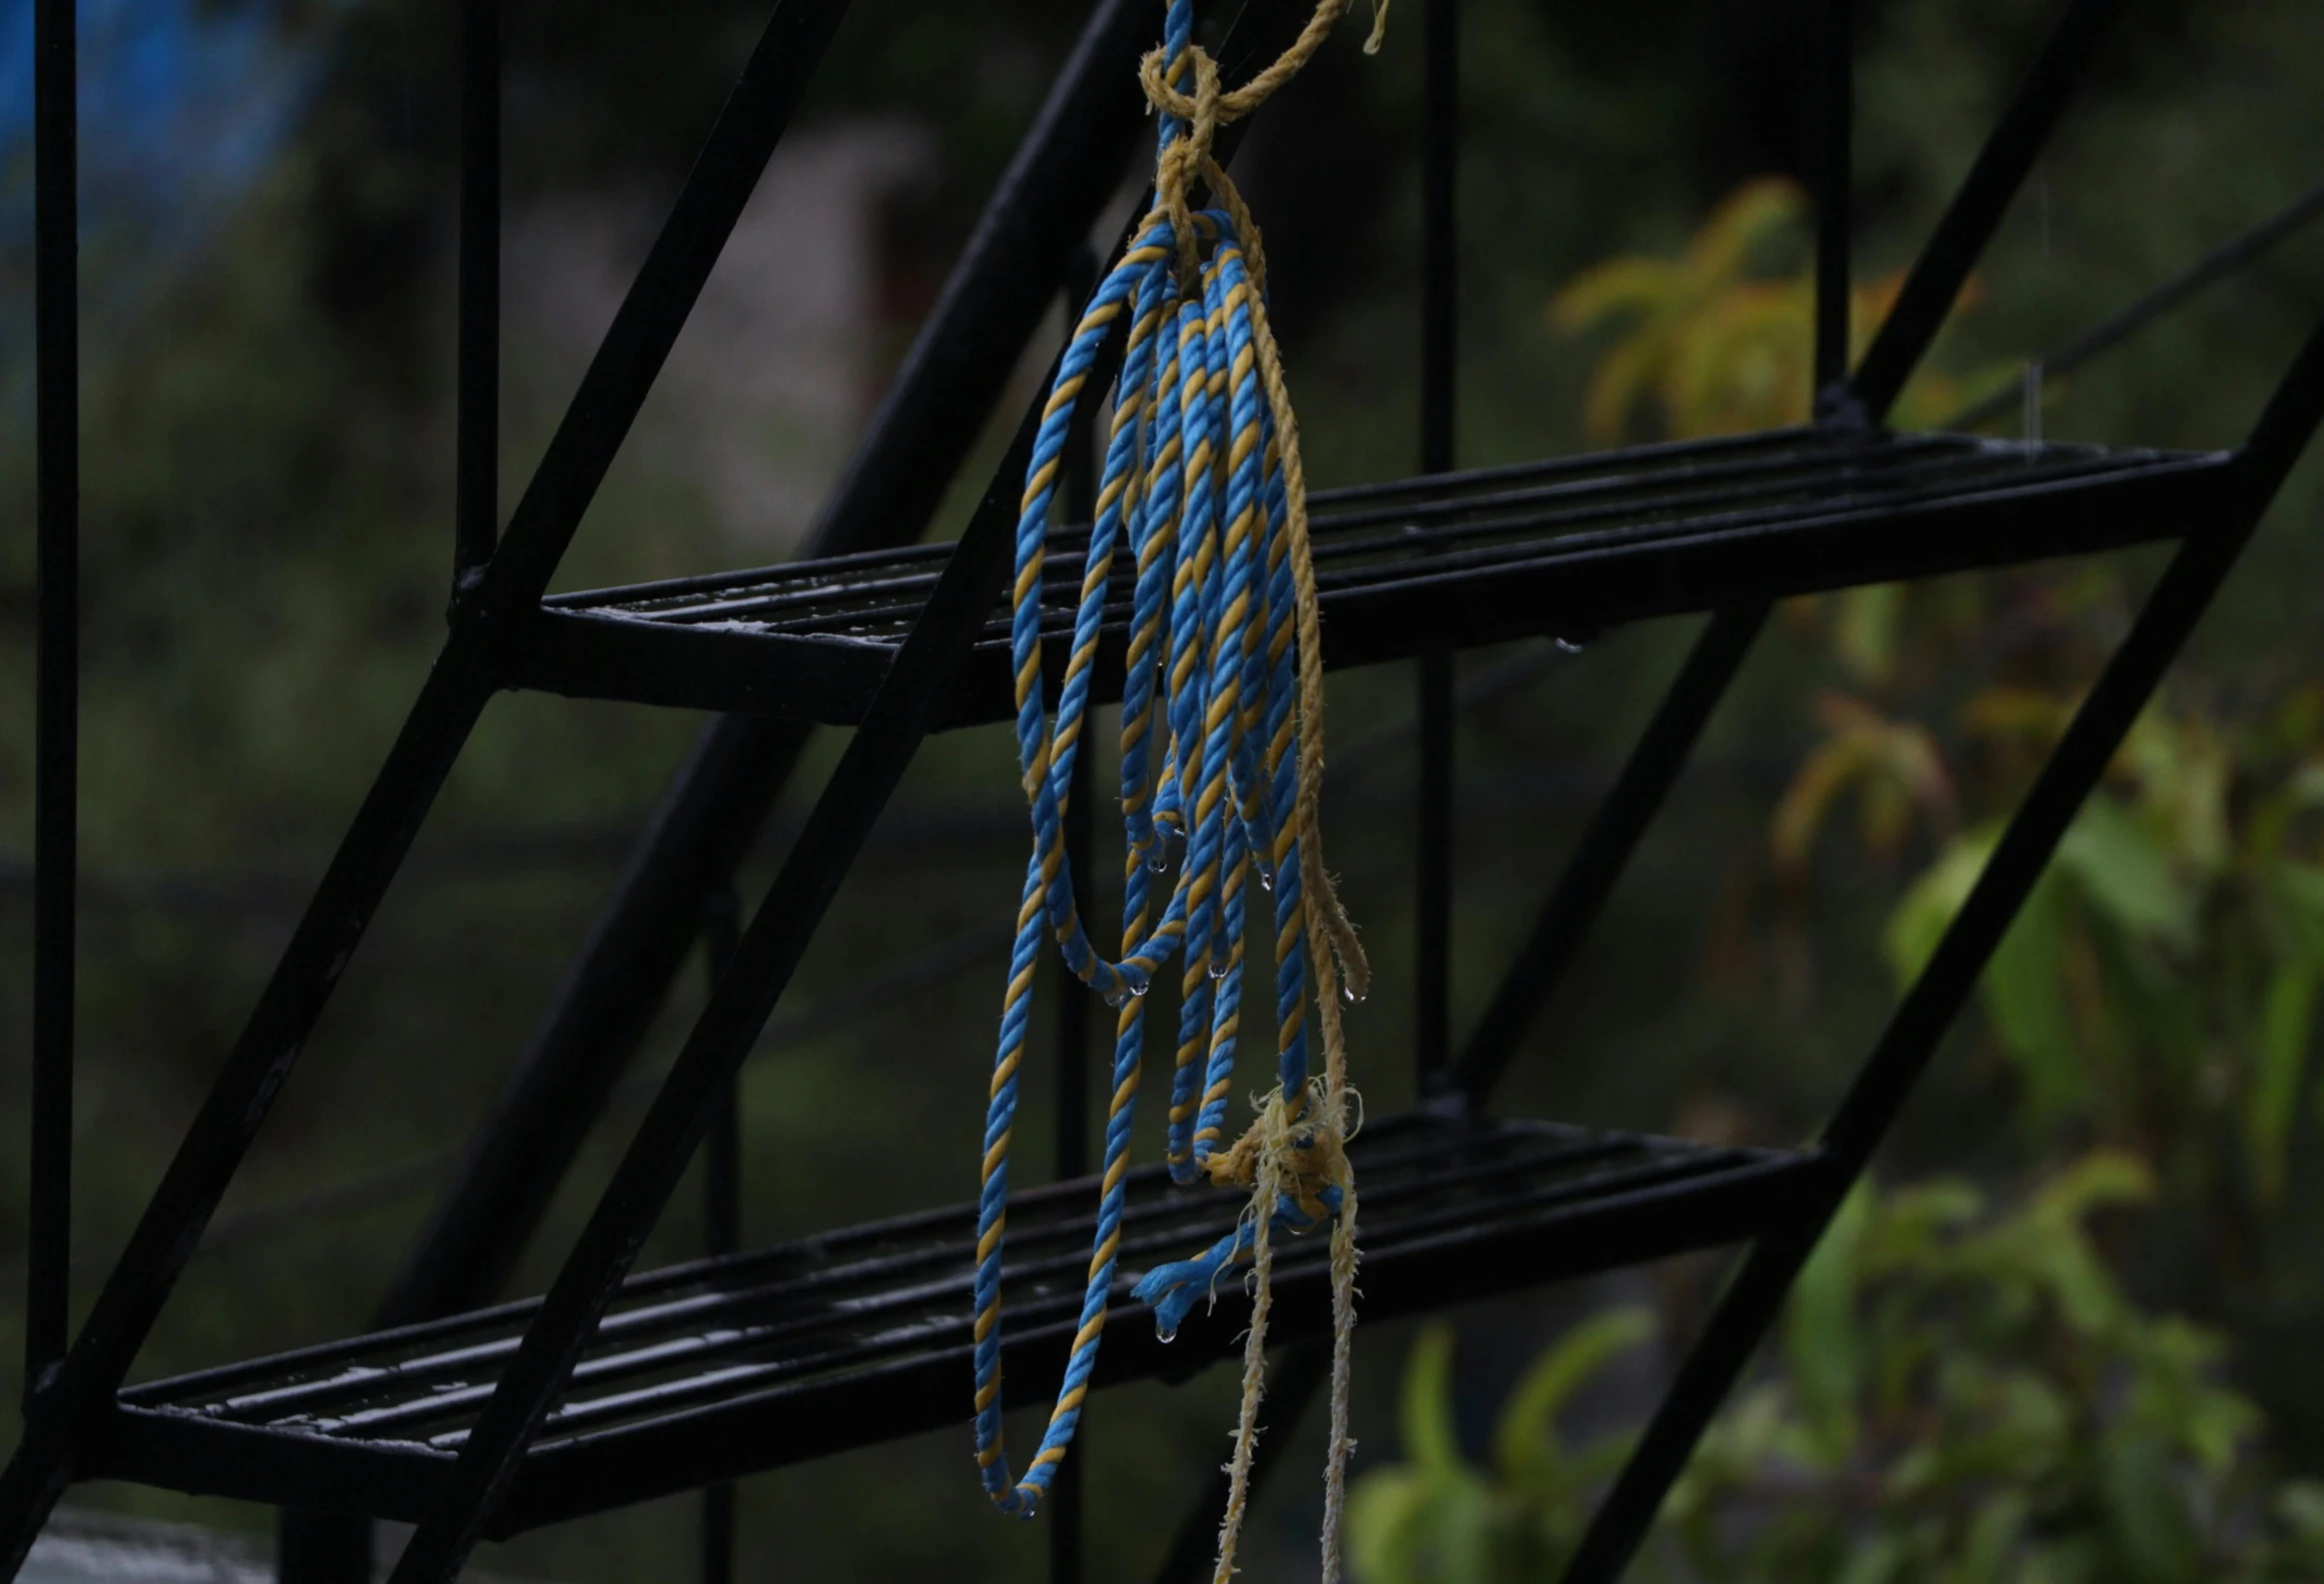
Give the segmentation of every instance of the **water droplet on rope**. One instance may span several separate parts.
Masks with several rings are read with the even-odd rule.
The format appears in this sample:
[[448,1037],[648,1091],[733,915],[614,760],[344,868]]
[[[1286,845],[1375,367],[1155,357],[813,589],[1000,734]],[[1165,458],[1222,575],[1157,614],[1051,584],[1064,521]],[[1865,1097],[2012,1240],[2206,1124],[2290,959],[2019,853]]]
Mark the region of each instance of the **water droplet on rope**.
[[1182,843],[1182,834],[1170,825],[1158,823],[1156,827],[1155,846],[1147,861],[1151,872],[1159,874],[1168,869]]
[[1256,879],[1259,886],[1262,890],[1271,892],[1274,884],[1274,875],[1271,869],[1263,865],[1254,865]]
[[1121,1009],[1131,998],[1131,992],[1127,984],[1118,984],[1104,993],[1104,999],[1109,1006]]
[[1157,1341],[1164,1345],[1174,1342],[1178,1334],[1175,1328],[1164,1328],[1157,1326]]
[[1351,985],[1343,983],[1341,987],[1341,997],[1346,1004],[1359,1004],[1365,999],[1365,995],[1359,992]]
[[1207,973],[1209,978],[1214,981],[1223,979],[1229,970],[1229,964],[1226,960],[1214,959],[1207,965]]
[[1132,979],[1129,986],[1130,994],[1133,998],[1143,998],[1151,988],[1151,981],[1144,979]]

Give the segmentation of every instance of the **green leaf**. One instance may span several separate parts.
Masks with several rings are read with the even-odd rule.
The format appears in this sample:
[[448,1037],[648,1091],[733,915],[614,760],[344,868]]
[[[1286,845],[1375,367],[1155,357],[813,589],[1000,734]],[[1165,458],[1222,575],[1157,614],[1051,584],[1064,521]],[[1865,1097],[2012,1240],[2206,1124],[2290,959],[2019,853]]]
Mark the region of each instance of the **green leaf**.
[[1347,1558],[1352,1575],[1363,1584],[1402,1584],[1416,1577],[1412,1569],[1416,1531],[1430,1506],[1431,1477],[1409,1466],[1398,1465],[1371,1470],[1355,1478],[1347,1493],[1345,1524]]
[[1472,1470],[1435,1470],[1407,1464],[1366,1472],[1349,1490],[1346,1527],[1347,1557],[1352,1574],[1363,1584],[1492,1584],[1488,1562],[1492,1527],[1492,1496]]
[[2279,1520],[2296,1535],[2307,1540],[2324,1543],[2324,1483],[2308,1480],[2293,1480],[2286,1483],[2276,1496],[2276,1510]]
[[2152,1168],[2140,1157],[2119,1149],[2097,1149],[2088,1153],[2038,1188],[2023,1216],[2056,1227],[2073,1228],[2099,1209],[2148,1203],[2154,1199],[2158,1187]]
[[2246,1130],[2255,1189],[2263,1201],[2273,1204],[2281,1197],[2290,1131],[2313,1037],[2320,967],[2312,958],[2282,962],[2271,975],[2263,1007],[2255,1070],[2246,1097]]
[[2133,1312],[2119,1284],[2090,1242],[2084,1223],[2098,1208],[2151,1201],[2156,1188],[2152,1171],[2143,1161],[2123,1151],[2097,1150],[2039,1189],[2025,1208],[1993,1233],[1993,1242],[2014,1247],[2021,1267],[2048,1289],[2069,1329],[2083,1339],[2107,1333],[2122,1317]]
[[1965,1580],[1998,1581],[2008,1578],[2010,1560],[2028,1526],[2029,1504],[2020,1490],[1997,1493],[1985,1500],[1972,1517],[1961,1545],[1962,1555],[1958,1576]]
[[1901,1573],[1906,1563],[1905,1543],[1896,1533],[1876,1532],[1866,1537],[1851,1553],[1832,1584],[1887,1584]]
[[2285,950],[2324,962],[2324,869],[2290,860],[2279,860],[2267,866],[2264,882],[2285,935]]
[[1454,1339],[1450,1326],[1435,1323],[1422,1330],[1413,1347],[1404,1378],[1399,1426],[1407,1460],[1427,1470],[1457,1470],[1464,1466],[1458,1446],[1451,1392],[1451,1369]]
[[2199,1577],[2200,1544],[2166,1448],[2150,1436],[2119,1432],[2105,1437],[2098,1446],[2103,1499],[2113,1532],[2115,1554],[2133,1579],[2175,1581]]
[[1851,677],[1860,683],[1881,684],[1893,677],[1903,630],[1904,587],[1898,583],[1850,589],[1838,596],[1832,637],[1835,656]]
[[2134,814],[2115,799],[2101,795],[2089,800],[2061,842],[2056,867],[2070,873],[2096,910],[2132,936],[2158,938],[2179,949],[2192,948],[2196,937],[2196,898],[2175,872],[2170,857],[2156,843]]
[[1828,1465],[1842,1462],[1855,1437],[1855,1408],[1862,1385],[1857,1304],[1860,1253],[1874,1204],[1869,1184],[1859,1183],[1848,1195],[1795,1282],[1785,1314],[1785,1343],[1800,1407]]
[[1950,840],[1930,866],[1909,886],[1889,918],[1884,935],[1884,951],[1900,988],[1907,986],[1926,964],[1946,928],[1968,895],[1998,839],[1998,826],[1961,834]]
[[[2045,874],[2036,884],[1987,965],[1981,984],[1984,1003],[2004,1049],[2016,1060],[2027,1083],[2028,1101],[2038,1114],[2057,1115],[2078,1109],[2089,1099],[2089,1080],[2082,1063],[2063,981],[2066,922],[2064,900],[2054,874]],[[1998,827],[1987,827],[1957,836],[1907,889],[1889,918],[1885,934],[1886,953],[1900,986],[1908,986],[1933,954],[1945,930],[1973,888],[1998,838]]]
[[2037,1117],[2066,1115],[2081,1109],[2090,1099],[2090,1085],[2076,1038],[2064,981],[2066,918],[2064,898],[2054,874],[2045,874],[2035,885],[1989,961],[1982,980],[1982,999],[2004,1049],[2014,1058],[2025,1081],[2027,1103]]
[[1512,1391],[1495,1430],[1493,1465],[1504,1479],[1515,1482],[1554,1476],[1558,1463],[1554,1420],[1574,1391],[1604,1368],[1614,1357],[1651,1337],[1656,1329],[1653,1314],[1641,1307],[1624,1307],[1601,1314],[1567,1332],[1529,1366]]

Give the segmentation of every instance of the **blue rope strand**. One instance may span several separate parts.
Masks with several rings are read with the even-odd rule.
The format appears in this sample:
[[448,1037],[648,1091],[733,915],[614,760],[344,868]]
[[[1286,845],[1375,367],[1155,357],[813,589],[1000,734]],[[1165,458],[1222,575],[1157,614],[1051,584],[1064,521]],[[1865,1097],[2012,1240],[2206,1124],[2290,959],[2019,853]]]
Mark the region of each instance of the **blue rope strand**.
[[[1273,900],[1276,1069],[1299,1149],[1314,1139],[1298,1127],[1307,1095],[1305,898],[1299,876],[1295,594],[1279,438],[1257,362],[1253,314],[1263,308],[1230,213],[1181,210],[1189,236],[1159,206],[1076,324],[1039,427],[1018,521],[1010,644],[1017,691],[1017,745],[1033,834],[989,1094],[975,1287],[976,1438],[984,1488],[1004,1511],[1030,1517],[1069,1449],[1093,1375],[1118,1267],[1131,1138],[1145,1050],[1145,993],[1172,956],[1184,951],[1165,1158],[1176,1181],[1196,1181],[1218,1158],[1230,1103],[1254,878]],[[1045,933],[1070,971],[1119,1008],[1100,1202],[1080,1317],[1059,1397],[1035,1456],[1019,1478],[1004,1451],[1001,1368],[1009,1155]],[[1102,956],[1078,913],[1063,830],[1116,560],[1126,553],[1136,565],[1119,736],[1125,851],[1121,958]],[[1125,320],[1130,328],[1055,717],[1045,699],[1042,588],[1051,515],[1071,430],[1105,341]],[[1249,1216],[1196,1258],[1158,1266],[1135,1285],[1165,1340],[1253,1246]],[[1308,1232],[1338,1214],[1341,1190],[1303,1177],[1274,1202],[1270,1230]],[[1166,0],[1164,78],[1179,95],[1194,91],[1191,0]],[[1164,152],[1188,135],[1188,122],[1165,107],[1158,131]],[[1179,853],[1166,893],[1157,891]]]

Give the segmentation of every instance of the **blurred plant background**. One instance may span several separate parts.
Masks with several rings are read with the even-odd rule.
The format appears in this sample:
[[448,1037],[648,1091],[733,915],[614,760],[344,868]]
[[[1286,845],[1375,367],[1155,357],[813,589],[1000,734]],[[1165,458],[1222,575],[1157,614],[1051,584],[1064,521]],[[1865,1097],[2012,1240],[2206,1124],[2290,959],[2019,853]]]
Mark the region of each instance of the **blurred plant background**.
[[[1670,1513],[1652,1561],[1678,1578],[1984,1581],[2314,1577],[2323,1566],[2323,1088],[2312,1060],[2324,950],[2324,505],[2312,462],[2294,482],[2011,935],[1894,1139]],[[76,1274],[87,1300],[219,1061],[437,646],[450,566],[451,0],[84,0],[85,906]],[[2160,563],[2139,554],[1795,602],[1771,628],[1507,1086],[1509,1110],[1758,1142],[1803,1137],[1836,1095]],[[1462,463],[1803,418],[1808,308],[1793,6],[1780,0],[1659,0],[1653,15],[1535,0],[1464,0]],[[361,1328],[698,723],[668,714],[511,695],[496,703],[140,1367],[156,1374]],[[780,558],[804,531],[1088,9],[1080,0],[861,0],[583,532],[561,581],[576,588]],[[967,1193],[1023,829],[1004,734],[948,737],[914,771],[745,1081],[747,1233],[763,1239]],[[1932,426],[2324,177],[2324,15],[2296,0],[2139,0],[2016,206],[1898,422]],[[1716,1261],[1689,1260],[1361,1335],[1356,1557],[1378,1582],[1543,1577],[1715,1292]],[[758,26],[763,5],[683,0],[649,8],[510,0],[504,501],[512,502]],[[1395,15],[1376,59],[1344,37],[1259,122],[1242,156],[1318,481],[1392,477],[1416,451],[1418,19]],[[1473,1014],[1691,634],[1670,623],[1613,633],[1490,691],[1462,717],[1455,1014]],[[1864,0],[1859,25],[1856,337],[1867,335],[2048,21],[2047,0]],[[964,1429],[746,1481],[743,1566],[817,1578],[1030,1577],[1047,1535],[993,1519],[975,1485]],[[2158,445],[2232,444],[2324,305],[2324,236],[2297,238],[2036,399],[2049,436]],[[1412,761],[1393,733],[1412,686],[1398,670],[1336,678],[1333,847],[1382,979],[1353,1024],[1359,1082],[1381,1115],[1408,1099]],[[31,697],[30,0],[0,4],[0,685]],[[1223,1444],[1230,1381],[1114,1392],[1090,1418],[1093,1567],[1143,1576]],[[695,1512],[676,1500],[492,1547],[489,1568],[574,1583],[683,1573]],[[30,709],[0,713],[0,943],[29,954]],[[633,1087],[604,1125],[514,1284],[539,1288],[639,1113]],[[1259,1503],[1251,1576],[1303,1573],[1319,1493],[1293,1473]],[[23,1139],[0,1128],[0,1282],[21,1286]],[[262,1532],[266,1511],[99,1486],[76,1498]],[[6,1099],[22,1106],[26,976],[0,973]],[[779,811],[745,882],[766,878],[826,757]],[[696,1195],[683,1193],[649,1258],[697,1249]],[[701,989],[688,982],[639,1065],[666,1063]],[[952,533],[1000,447],[993,440],[934,532]],[[911,993],[857,994],[917,961]],[[1306,1424],[1284,1468],[1315,1467]]]

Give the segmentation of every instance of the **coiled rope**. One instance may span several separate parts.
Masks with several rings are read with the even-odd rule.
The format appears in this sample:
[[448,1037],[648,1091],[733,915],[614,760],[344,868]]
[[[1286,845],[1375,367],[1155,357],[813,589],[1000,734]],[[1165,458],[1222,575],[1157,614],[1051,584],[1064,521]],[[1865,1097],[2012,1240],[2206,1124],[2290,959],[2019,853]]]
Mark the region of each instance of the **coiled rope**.
[[[1194,1258],[1157,1268],[1137,1284],[1164,1341],[1231,1268],[1248,1263],[1252,1306],[1215,1581],[1229,1579],[1247,1493],[1263,1379],[1273,1234],[1329,1226],[1334,1342],[1321,1575],[1337,1580],[1354,1290],[1356,1192],[1343,1147],[1360,1119],[1347,1079],[1339,1000],[1361,998],[1368,968],[1324,868],[1317,824],[1323,702],[1318,613],[1295,423],[1264,305],[1264,255],[1247,207],[1210,152],[1217,129],[1252,112],[1311,58],[1351,0],[1321,0],[1295,43],[1247,84],[1224,91],[1213,59],[1192,43],[1192,0],[1166,0],[1164,43],[1142,62],[1141,84],[1160,117],[1155,204],[1077,326],[1046,407],[1021,506],[1012,628],[1020,761],[1035,833],[1006,993],[986,1130],[976,1290],[976,1436],[984,1486],[1002,1511],[1030,1517],[1069,1450],[1096,1362],[1120,1249],[1131,1127],[1143,1060],[1145,993],[1181,948],[1180,1011],[1165,1156],[1173,1180],[1243,1186],[1251,1197],[1233,1232]],[[1001,1290],[1011,1136],[1043,934],[1053,934],[1071,971],[1120,1008],[1100,1207],[1079,1330],[1042,1444],[1022,1479],[1012,1473],[1003,1442]],[[1122,957],[1101,958],[1078,917],[1062,829],[1118,544],[1125,542],[1136,569],[1121,720],[1121,797],[1127,843]],[[1125,315],[1130,326],[1065,677],[1053,726],[1044,707],[1041,595],[1049,516],[1073,419],[1106,336]],[[1273,898],[1277,1083],[1240,1139],[1220,1148],[1230,1098],[1252,879]],[[1321,1078],[1310,1075],[1305,1007],[1311,973],[1324,1060]],[[1183,854],[1158,917],[1156,884],[1176,848]],[[1388,0],[1377,0],[1367,54],[1379,46]]]

